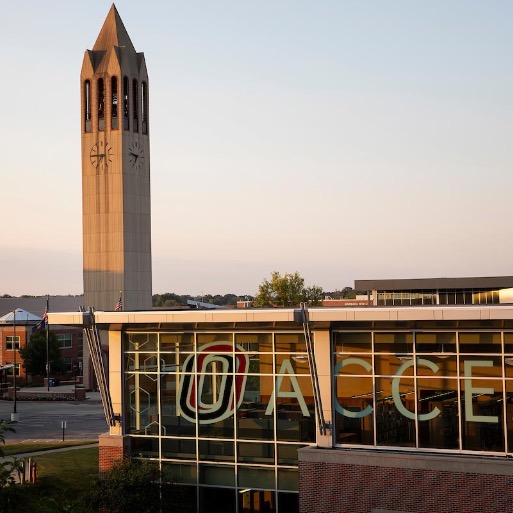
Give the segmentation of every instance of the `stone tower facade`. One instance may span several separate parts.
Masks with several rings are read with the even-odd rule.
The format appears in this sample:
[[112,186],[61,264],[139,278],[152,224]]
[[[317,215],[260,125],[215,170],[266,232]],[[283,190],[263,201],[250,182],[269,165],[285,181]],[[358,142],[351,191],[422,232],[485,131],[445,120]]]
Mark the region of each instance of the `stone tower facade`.
[[151,232],[149,118],[149,84],[144,54],[136,51],[113,3],[92,50],[85,51],[81,73],[82,196],[83,200],[83,249],[84,303],[86,307],[92,306],[97,310],[114,310],[121,294],[124,310],[149,310],[152,305]]

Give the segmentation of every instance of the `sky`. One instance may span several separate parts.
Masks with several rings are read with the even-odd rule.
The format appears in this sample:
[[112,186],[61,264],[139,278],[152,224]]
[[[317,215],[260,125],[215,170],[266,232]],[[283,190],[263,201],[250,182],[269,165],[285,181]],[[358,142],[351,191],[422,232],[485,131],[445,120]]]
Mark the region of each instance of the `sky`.
[[[513,135],[512,1],[501,0],[386,0],[244,0],[148,1],[120,0],[115,4],[137,51],[144,51],[149,74],[151,161],[153,293],[253,294],[272,271],[301,273],[307,285],[317,284],[329,292],[353,285],[355,279],[512,275]],[[3,4],[0,25],[0,58],[3,66],[0,87],[0,166],[1,178],[0,294],[82,294],[82,266],[80,101],[79,78],[84,50],[92,48],[111,5],[110,1],[26,0]]]

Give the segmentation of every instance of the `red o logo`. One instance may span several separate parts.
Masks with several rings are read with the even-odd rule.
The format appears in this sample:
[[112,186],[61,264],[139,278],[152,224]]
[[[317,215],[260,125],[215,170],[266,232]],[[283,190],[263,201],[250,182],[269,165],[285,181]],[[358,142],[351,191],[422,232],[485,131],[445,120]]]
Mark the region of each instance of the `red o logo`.
[[[179,403],[182,416],[191,422],[196,422],[196,413],[199,424],[211,424],[230,417],[242,402],[246,383],[246,375],[249,365],[249,357],[240,346],[234,346],[228,342],[213,342],[200,347],[197,354],[191,354],[185,361],[182,367],[182,374],[180,382]],[[207,403],[203,398],[205,397],[212,397]],[[214,366],[216,369],[214,381]]]

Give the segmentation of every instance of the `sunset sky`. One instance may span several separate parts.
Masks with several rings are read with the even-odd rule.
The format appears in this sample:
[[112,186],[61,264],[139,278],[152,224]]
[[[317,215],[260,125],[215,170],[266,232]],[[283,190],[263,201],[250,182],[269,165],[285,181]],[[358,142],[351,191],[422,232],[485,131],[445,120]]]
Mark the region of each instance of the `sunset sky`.
[[[513,275],[513,63],[513,2],[489,0],[370,1],[338,0],[250,0],[146,1],[121,0],[116,5],[136,49],[145,53],[149,76],[151,149],[153,292],[253,294],[271,271],[300,272],[307,282],[330,291],[353,285],[354,279]],[[82,294],[80,102],[79,76],[84,50],[91,49],[111,5],[111,1],[27,0],[4,3],[0,22],[1,94],[0,110],[1,180],[0,294]]]

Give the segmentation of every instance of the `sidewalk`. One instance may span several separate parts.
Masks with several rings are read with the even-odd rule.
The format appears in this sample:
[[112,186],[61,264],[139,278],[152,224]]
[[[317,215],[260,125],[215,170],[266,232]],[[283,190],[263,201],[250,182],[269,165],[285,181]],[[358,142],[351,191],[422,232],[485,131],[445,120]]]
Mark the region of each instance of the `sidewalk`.
[[[19,459],[32,457],[39,456],[51,453],[62,452],[81,449],[89,448],[94,447],[98,447],[99,442],[95,442],[90,444],[76,445],[59,448],[46,449],[42,449],[38,451],[31,452],[12,455],[6,456],[0,458],[0,462],[12,460],[14,458]],[[51,440],[51,442],[56,442],[55,440]]]

